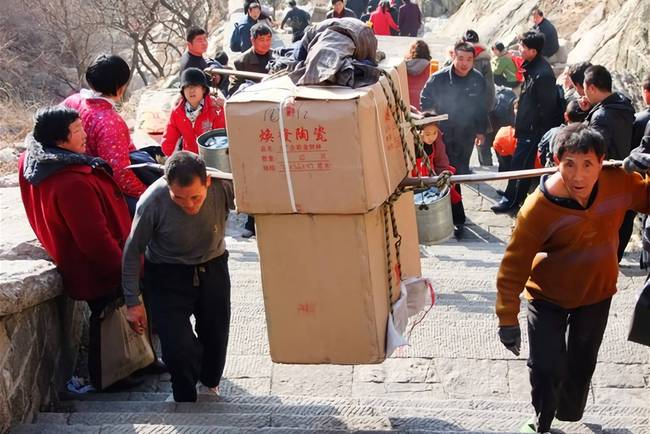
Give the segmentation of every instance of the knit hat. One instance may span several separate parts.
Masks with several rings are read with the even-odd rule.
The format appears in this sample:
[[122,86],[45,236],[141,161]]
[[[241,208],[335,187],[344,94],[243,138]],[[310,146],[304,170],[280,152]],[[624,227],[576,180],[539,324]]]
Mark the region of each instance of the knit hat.
[[204,73],[200,69],[192,67],[187,69],[182,72],[180,80],[181,84],[181,94],[185,86],[194,85],[201,85],[209,92],[208,82]]

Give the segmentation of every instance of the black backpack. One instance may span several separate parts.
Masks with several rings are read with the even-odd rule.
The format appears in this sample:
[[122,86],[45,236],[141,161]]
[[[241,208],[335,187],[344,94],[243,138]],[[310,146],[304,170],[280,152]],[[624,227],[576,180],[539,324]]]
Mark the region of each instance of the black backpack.
[[492,112],[492,119],[497,123],[492,127],[497,128],[504,126],[514,125],[514,102],[517,97],[513,90],[504,86],[497,86],[495,93],[495,103]]

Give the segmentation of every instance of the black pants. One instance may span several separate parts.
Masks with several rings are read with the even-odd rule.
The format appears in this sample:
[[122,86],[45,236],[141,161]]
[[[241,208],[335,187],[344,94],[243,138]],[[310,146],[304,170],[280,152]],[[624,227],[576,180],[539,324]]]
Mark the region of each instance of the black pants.
[[[460,202],[451,205],[452,213],[452,219],[454,225],[464,225],[466,222],[466,216],[462,199]],[[462,194],[461,192],[461,188],[459,184],[454,184],[454,188],[457,192]]]
[[254,233],[255,235],[255,223],[254,216],[250,215],[248,215],[247,218],[244,228]]
[[590,382],[596,365],[598,353],[607,323],[611,298],[598,303],[573,309],[565,309],[552,303],[540,300],[529,301],[527,314],[530,351],[528,362],[531,386],[532,403],[536,413],[537,423],[537,432],[548,432],[554,417],[564,421],[579,421],[582,417],[588,396]]
[[511,171],[512,161],[512,156],[501,156],[497,154],[498,164],[499,162],[498,171],[499,172]]
[[626,248],[632,235],[634,227],[634,221],[636,216],[636,212],[632,210],[628,210],[625,215],[621,226],[619,230],[618,260],[619,264],[622,259]]
[[[540,138],[517,138],[517,143],[515,151],[512,158],[510,171],[521,170],[533,168],[537,152],[537,148]],[[527,195],[531,185],[531,178],[515,180],[509,180],[505,192],[505,197],[509,200],[513,207],[518,206],[523,202]]]
[[[151,309],[161,343],[163,360],[170,371],[174,399],[178,402],[194,402],[197,398],[196,387],[197,381],[208,387],[218,386],[224,369],[229,335],[230,315],[230,280],[227,262],[228,252],[204,264],[198,265],[166,264],[156,264],[145,261],[145,277],[149,290]],[[194,331],[189,320],[191,315],[195,316],[196,326]]]
[[481,166],[493,166],[492,149],[493,144],[498,128],[494,128],[494,130],[486,133],[484,142],[478,147],[478,154],[479,162]]
[[117,291],[114,295],[86,301],[90,309],[91,313],[89,320],[89,338],[88,361],[88,369],[90,382],[96,390],[102,390],[103,386],[101,383],[101,315],[106,306],[115,300],[118,296]]
[[469,166],[471,156],[475,146],[474,141],[477,133],[471,131],[469,132],[457,129],[451,131],[445,135],[445,142],[447,154],[451,165],[455,167],[458,175],[471,173]]

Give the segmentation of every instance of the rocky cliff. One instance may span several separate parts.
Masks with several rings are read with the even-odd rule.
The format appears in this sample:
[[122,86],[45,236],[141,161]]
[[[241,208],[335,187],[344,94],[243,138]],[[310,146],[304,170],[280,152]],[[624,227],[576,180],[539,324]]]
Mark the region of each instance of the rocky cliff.
[[[473,28],[478,32],[483,42],[490,44],[499,41],[509,43],[515,40],[516,35],[532,26],[528,14],[536,4],[544,11],[546,17],[556,26],[559,36],[567,41],[568,63],[586,60],[603,65],[615,72],[619,86],[628,87],[631,83],[633,87],[644,74],[650,73],[650,47],[649,40],[650,0],[465,0],[461,7],[449,20],[442,30],[446,36],[459,37],[466,29]],[[640,90],[632,88],[633,93],[638,94]]]

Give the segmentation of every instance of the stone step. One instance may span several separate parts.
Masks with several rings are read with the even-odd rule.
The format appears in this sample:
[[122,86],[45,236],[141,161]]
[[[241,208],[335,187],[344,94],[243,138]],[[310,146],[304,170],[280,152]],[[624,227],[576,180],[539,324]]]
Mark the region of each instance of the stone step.
[[[417,416],[407,417],[310,415],[306,416],[262,413],[249,414],[241,413],[235,414],[227,413],[219,414],[197,413],[153,413],[149,412],[135,413],[124,412],[110,413],[84,412],[86,413],[42,413],[37,416],[36,423],[40,424],[101,426],[108,425],[150,424],[157,425],[228,426],[252,429],[270,427],[295,428],[327,430],[393,430],[456,431],[476,431],[499,432],[515,431],[529,418],[525,415],[510,413],[497,413],[485,412],[474,415],[450,412],[440,414],[436,417],[423,417]],[[599,424],[565,424],[558,429],[575,434],[587,434],[603,432]]]
[[[22,424],[10,431],[11,434],[159,434],[265,434],[301,433],[308,434],[346,434],[352,432],[348,430],[330,430],[297,428],[277,427],[271,427],[251,429],[227,426],[223,427],[213,427],[190,425],[181,425],[131,424],[95,426],[83,425],[58,425],[36,424]],[[384,434],[495,434],[491,431],[476,431],[456,430],[452,431],[410,430],[384,430],[380,431],[355,431],[355,434],[367,434],[379,432]],[[500,432],[500,434],[517,434],[516,430],[511,432]],[[620,432],[611,434],[624,434]]]
[[[64,412],[81,411],[101,412],[104,405],[111,409],[113,405],[124,406],[132,405],[136,408],[147,408],[147,405],[152,405],[152,411],[168,411],[187,412],[186,408],[198,408],[205,405],[206,412],[213,411],[211,406],[247,405],[252,407],[257,406],[283,406],[295,409],[301,407],[325,407],[333,409],[372,407],[378,414],[392,409],[435,410],[464,410],[530,414],[532,408],[528,402],[522,401],[467,399],[447,399],[443,400],[427,399],[395,399],[379,397],[374,398],[321,397],[294,395],[235,395],[216,397],[200,394],[198,403],[185,403],[163,402],[171,395],[167,393],[151,392],[93,393],[81,395],[67,392],[61,395],[60,409]],[[587,405],[585,412],[587,416],[613,416],[643,418],[650,418],[650,407],[611,405]],[[129,410],[135,412],[140,410]]]
[[[97,413],[124,412],[137,413],[252,413],[303,415],[372,416],[405,417],[443,417],[448,415],[459,416],[483,416],[487,417],[520,415],[524,417],[530,414],[529,407],[514,403],[496,404],[492,406],[457,408],[455,404],[443,401],[438,405],[432,405],[424,407],[408,406],[401,403],[391,406],[356,403],[341,404],[315,403],[304,404],[275,403],[245,403],[216,401],[210,402],[184,403],[145,401],[140,402],[128,401],[65,401],[57,407],[57,412],[68,413],[90,412]],[[613,421],[620,422],[624,420],[628,423],[646,423],[650,417],[650,409],[627,407],[602,406],[598,408],[588,408],[586,414],[588,419],[608,424]]]
[[[293,405],[285,403],[281,404],[257,404],[218,402],[203,402],[193,403],[112,401],[108,402],[92,401],[68,401],[59,406],[58,411],[70,413],[80,413],[84,412],[99,413],[127,412],[134,413],[187,413],[218,414],[229,413],[307,416],[337,416],[342,417],[383,416],[391,418],[436,418],[446,420],[450,419],[479,417],[490,418],[516,418],[526,420],[530,415],[529,409],[518,406],[500,406],[488,409],[461,409],[442,406],[438,408],[432,407],[381,406],[363,405],[333,405],[325,404]],[[650,424],[649,409],[620,408],[604,407],[597,409],[601,414],[587,413],[585,421],[607,427],[622,427],[634,424]]]

